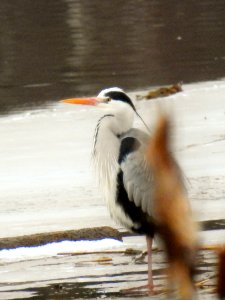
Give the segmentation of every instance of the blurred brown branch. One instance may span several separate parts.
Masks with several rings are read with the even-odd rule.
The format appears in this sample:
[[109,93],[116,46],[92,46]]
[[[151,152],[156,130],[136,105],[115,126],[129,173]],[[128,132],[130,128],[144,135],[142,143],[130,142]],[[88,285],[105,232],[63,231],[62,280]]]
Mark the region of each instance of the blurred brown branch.
[[148,159],[153,171],[155,183],[153,211],[154,210],[155,221],[157,225],[159,235],[164,244],[168,259],[169,265],[169,282],[171,285],[176,284],[179,289],[180,299],[184,300],[188,300],[192,299],[194,291],[193,277],[195,265],[195,261],[197,246],[197,227],[192,217],[190,208],[182,178],[182,173],[170,151],[170,121],[162,114],[159,119],[155,133],[150,140],[148,150]]
[[166,97],[171,95],[182,91],[182,84],[180,81],[179,83],[171,85],[172,86],[162,87],[152,90],[148,91],[146,94],[142,95],[137,95],[136,98],[137,100],[150,99],[154,99],[162,97]]
[[217,288],[217,292],[220,299],[225,299],[225,245],[224,245],[220,247],[218,251],[218,273]]

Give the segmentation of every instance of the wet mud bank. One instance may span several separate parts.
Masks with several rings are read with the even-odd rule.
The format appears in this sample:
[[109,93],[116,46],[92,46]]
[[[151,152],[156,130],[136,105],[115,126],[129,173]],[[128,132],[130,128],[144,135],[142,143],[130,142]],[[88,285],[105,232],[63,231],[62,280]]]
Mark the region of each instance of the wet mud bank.
[[75,230],[62,231],[36,234],[22,236],[6,238],[0,238],[0,250],[7,249],[14,249],[20,247],[35,247],[51,243],[59,242],[67,240],[67,241],[90,240],[97,240],[105,238],[111,238],[119,240],[122,240],[122,234],[117,230],[111,227],[104,226],[102,227],[86,228]]
[[[147,258],[145,254],[145,241],[133,236],[124,238],[119,247],[110,251],[98,251],[90,253],[82,253],[74,249],[73,253],[69,252],[59,253],[55,256],[14,262],[5,262],[1,264],[1,268],[5,275],[1,280],[0,289],[0,299],[41,299],[39,300],[54,299],[118,299],[164,299],[166,292],[167,264],[164,252],[155,248],[153,251],[153,274],[157,295],[153,296],[149,296],[146,289],[142,289],[126,290],[128,289],[142,286],[146,284],[147,278]],[[196,291],[200,299],[217,299],[216,292],[217,276],[217,256],[215,251],[206,249],[198,251],[198,260],[197,273],[195,277],[196,285]],[[175,294],[173,294],[173,299],[176,299]],[[133,249],[133,251],[126,249]]]
[[[50,243],[54,243],[68,240],[66,241],[93,240],[98,240],[106,238],[112,238],[121,241],[123,237],[134,236],[137,235],[127,231],[120,231],[114,228],[107,226],[100,227],[86,228],[81,229],[64,231],[50,232],[36,234],[5,238],[0,238],[0,250],[9,249],[14,249],[20,247],[35,247],[43,245]],[[203,231],[220,230],[225,230],[225,219],[220,219],[216,220],[208,220],[199,222],[200,227]]]
[[[153,274],[157,295],[153,296],[149,296],[145,288],[129,290],[131,288],[139,287],[145,285],[147,281],[147,262],[145,238],[138,236],[109,227],[96,227],[63,232],[47,233],[14,238],[1,239],[0,242],[1,247],[15,248],[17,246],[38,246],[48,242],[59,242],[63,240],[86,240],[91,243],[90,240],[98,242],[99,239],[105,240],[109,247],[96,249],[93,245],[87,246],[85,250],[81,251],[74,246],[73,251],[60,251],[60,246],[55,255],[49,255],[42,257],[32,257],[28,259],[26,257],[15,260],[1,260],[0,299],[33,299],[48,300],[93,299],[117,299],[121,300],[129,298],[132,299],[164,299],[168,291],[166,291],[167,265],[167,260],[164,252],[155,245],[153,252]],[[196,276],[195,275],[196,291],[200,299],[217,299],[217,292],[216,288],[217,282],[218,258],[216,248],[204,245],[198,252]],[[225,220],[211,220],[201,222],[202,228],[206,230],[205,234],[218,231],[224,232],[225,226]],[[116,247],[110,244],[112,240],[118,240]],[[173,294],[173,298],[176,299],[176,294]],[[9,250],[12,254],[14,250]]]

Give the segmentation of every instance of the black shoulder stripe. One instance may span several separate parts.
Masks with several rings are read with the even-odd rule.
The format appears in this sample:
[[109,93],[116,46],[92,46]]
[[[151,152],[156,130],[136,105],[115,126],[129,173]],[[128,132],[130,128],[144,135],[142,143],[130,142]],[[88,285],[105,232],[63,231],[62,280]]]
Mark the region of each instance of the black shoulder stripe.
[[[117,176],[117,189],[116,204],[120,206],[124,212],[124,214],[130,218],[133,222],[133,226],[129,227],[131,231],[141,234],[145,234],[149,236],[153,237],[155,232],[155,225],[151,219],[146,213],[142,211],[141,207],[137,207],[133,201],[131,201],[133,200],[128,198],[128,195],[125,189],[123,179],[123,174],[122,170],[120,170]],[[139,224],[139,226],[134,226],[134,224]]]
[[125,159],[128,154],[133,152],[137,150],[140,146],[140,142],[136,139],[132,137],[125,137],[121,142],[119,156],[118,160],[119,164]]

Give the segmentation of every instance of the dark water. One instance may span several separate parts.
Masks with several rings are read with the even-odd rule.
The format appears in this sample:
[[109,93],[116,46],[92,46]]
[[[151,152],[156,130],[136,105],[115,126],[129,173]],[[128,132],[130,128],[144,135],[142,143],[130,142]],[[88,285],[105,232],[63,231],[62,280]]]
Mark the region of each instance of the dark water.
[[[8,295],[7,299],[22,299],[26,299],[49,300],[98,299],[113,299],[117,300],[134,299],[141,299],[145,300],[154,299],[158,300],[168,299],[178,299],[174,293],[170,294],[165,290],[166,286],[167,270],[166,271],[167,264],[165,260],[165,254],[161,251],[153,249],[153,263],[154,261],[153,274],[156,294],[154,297],[149,296],[146,288],[143,288],[147,281],[147,258],[137,261],[135,254],[110,253],[104,255],[108,255],[100,258],[99,253],[88,255],[69,255],[71,254],[58,255],[51,258],[47,257],[42,259],[30,260],[27,262],[21,261],[6,263],[2,268],[16,269],[17,277],[11,278],[9,282],[4,282],[4,286],[0,284],[0,299],[6,299],[3,295]],[[196,289],[197,299],[213,300],[217,299],[215,286],[216,282],[217,257],[215,252],[203,250],[198,252],[198,265],[196,269],[195,282],[202,282]],[[143,289],[125,290],[139,286]],[[101,262],[104,258],[108,258],[108,263]],[[43,278],[41,273],[45,273]],[[19,275],[22,276],[21,282]]]
[[84,95],[95,94],[104,87],[111,86],[120,86],[128,90],[132,90],[149,86],[174,83],[178,81],[190,82],[215,79],[225,77],[225,0],[182,1],[146,0],[116,0],[112,1],[94,0],[19,0],[0,0],[0,112],[6,112],[13,109],[20,110],[73,95]]

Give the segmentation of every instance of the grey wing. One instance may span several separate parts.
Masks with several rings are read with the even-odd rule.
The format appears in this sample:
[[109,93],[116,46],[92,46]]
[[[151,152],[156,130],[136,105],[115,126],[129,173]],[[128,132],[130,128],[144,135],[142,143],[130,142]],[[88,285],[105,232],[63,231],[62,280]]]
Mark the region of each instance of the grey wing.
[[148,164],[146,158],[146,150],[147,142],[149,142],[149,136],[145,133],[137,129],[131,129],[124,137],[124,139],[131,137],[135,139],[138,143],[140,147],[135,147],[134,150],[129,152],[121,163],[121,168],[123,172],[123,180],[124,186],[127,192],[129,200],[134,202],[136,206],[141,207],[142,211],[152,216],[153,210],[152,203],[153,205],[153,178],[151,169]]

